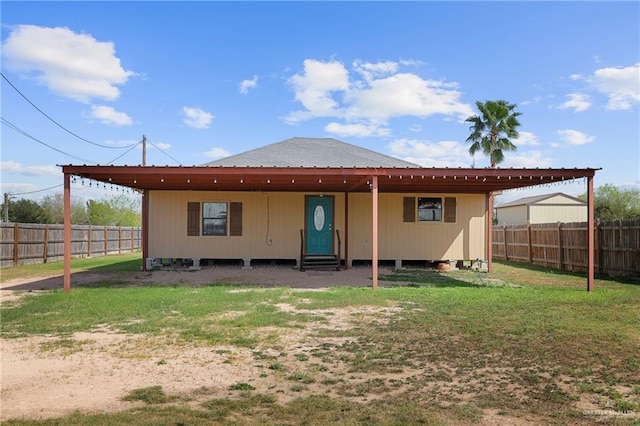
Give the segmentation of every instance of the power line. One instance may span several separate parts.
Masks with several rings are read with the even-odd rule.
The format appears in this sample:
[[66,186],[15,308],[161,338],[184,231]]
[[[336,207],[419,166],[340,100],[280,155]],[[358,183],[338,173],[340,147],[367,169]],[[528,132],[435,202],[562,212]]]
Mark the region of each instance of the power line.
[[182,165],[182,163],[167,153],[162,149],[156,145],[152,142],[147,140],[147,141],[165,155],[173,160],[180,165]]
[[57,188],[63,186],[63,184],[59,184],[54,186],[42,189],[27,192],[19,193],[9,193],[11,197],[12,196],[26,195],[31,194],[41,192]]
[[124,146],[113,146],[100,144],[86,139],[76,134],[60,124],[43,111],[38,107],[21,92],[4,74],[0,72],[0,74],[5,81],[21,96],[32,106],[39,112],[53,123],[59,127],[63,130],[75,137],[85,142],[99,147],[113,149],[121,149],[128,148],[130,145]]
[[131,146],[131,148],[130,148],[122,154],[114,159],[105,165],[110,165],[125,155],[138,146],[143,142],[139,142]]
[[19,128],[7,120],[2,117],[0,117],[1,122],[13,130],[41,144],[49,148],[62,154],[81,161],[88,163],[97,164],[96,162],[79,157],[73,155],[56,148],[38,139]]

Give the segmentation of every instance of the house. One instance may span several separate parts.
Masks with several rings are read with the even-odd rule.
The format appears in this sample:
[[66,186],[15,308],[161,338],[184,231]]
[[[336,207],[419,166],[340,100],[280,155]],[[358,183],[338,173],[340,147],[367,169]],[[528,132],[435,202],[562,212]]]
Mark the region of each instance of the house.
[[[594,169],[512,169],[426,168],[360,147],[328,138],[293,138],[199,166],[63,166],[65,193],[65,259],[65,265],[71,253],[70,219],[70,176],[128,187],[142,192],[143,259],[165,258],[212,259],[243,259],[246,268],[257,259],[293,260],[302,268],[315,266],[306,261],[331,262],[348,267],[355,261],[364,260],[371,264],[373,288],[377,286],[378,263],[387,259],[400,267],[404,261],[455,261],[486,260],[491,268],[491,219],[493,192],[586,177],[592,197]],[[67,265],[65,269],[65,290],[71,288]]]
[[[371,233],[372,221],[370,182],[345,175],[333,182],[313,177],[313,182],[303,182],[302,177],[287,179],[282,189],[269,188],[276,185],[275,178],[266,173],[267,185],[250,191],[235,190],[215,191],[222,178],[213,178],[211,191],[149,191],[149,258],[245,259],[245,267],[249,267],[252,260],[292,260],[305,268],[337,255],[340,243],[340,258],[335,260],[348,267],[355,261],[371,261],[372,251]],[[449,261],[485,259],[485,195],[432,191],[426,185],[418,191],[408,188],[381,194],[379,200],[379,259],[401,266],[403,261]],[[358,168],[404,170],[418,169],[418,165],[329,138],[294,138],[202,165],[215,172],[216,168],[250,168],[260,170],[302,168],[320,173],[330,169],[345,173]],[[394,179],[414,181],[418,178],[408,174]],[[252,185],[247,175],[242,184]],[[388,182],[395,177],[384,176]]]
[[505,204],[499,205],[495,207],[497,222],[500,225],[513,225],[541,223],[574,222],[587,222],[587,202],[563,193],[553,193],[542,195],[522,198]]

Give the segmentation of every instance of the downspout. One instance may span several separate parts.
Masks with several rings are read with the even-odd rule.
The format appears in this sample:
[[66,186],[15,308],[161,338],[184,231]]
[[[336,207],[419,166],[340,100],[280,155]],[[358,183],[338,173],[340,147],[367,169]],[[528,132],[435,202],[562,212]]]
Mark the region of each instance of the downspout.
[[141,231],[142,257],[142,270],[144,271],[148,270],[146,264],[147,264],[146,260],[148,256],[148,229],[149,225],[148,214],[149,211],[148,206],[149,190],[145,189],[142,194],[142,227]]
[[371,179],[372,199],[372,289],[377,291],[378,283],[378,175],[373,175]]
[[71,209],[70,194],[70,175],[64,172],[64,192],[63,197],[64,211],[64,215],[63,219],[64,227],[63,233],[64,247],[63,246],[64,254],[63,279],[64,293],[70,293],[70,271],[71,249],[71,222],[70,213]]
[[344,259],[345,263],[344,268],[345,270],[349,269],[349,218],[348,209],[349,193],[347,190],[345,193],[345,202],[344,207],[345,205],[344,218],[345,223],[344,240]]
[[486,249],[488,272],[492,272],[492,242],[493,208],[493,193],[489,192],[487,195],[487,199],[486,203],[487,207],[486,234]]
[[587,179],[587,203],[588,207],[587,228],[587,250],[588,254],[587,269],[587,291],[589,292],[593,290],[594,280],[594,269],[595,265],[594,258],[595,241],[594,216],[594,191],[593,176],[589,176]]

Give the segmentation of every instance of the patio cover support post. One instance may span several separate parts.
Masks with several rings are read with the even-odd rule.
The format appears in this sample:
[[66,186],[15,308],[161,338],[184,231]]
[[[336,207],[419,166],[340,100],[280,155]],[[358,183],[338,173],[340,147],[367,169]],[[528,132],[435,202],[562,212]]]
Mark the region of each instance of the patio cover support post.
[[64,214],[63,222],[64,226],[63,235],[64,245],[63,249],[64,253],[63,280],[64,292],[66,293],[70,292],[70,271],[71,249],[71,219],[70,214],[71,210],[70,193],[70,175],[65,173],[64,176],[64,192],[63,196]]
[[372,199],[372,289],[377,291],[378,283],[378,176],[374,175],[371,179]]
[[345,222],[344,237],[344,255],[345,263],[344,268],[345,270],[349,269],[349,260],[348,262],[349,256],[348,257],[349,251],[348,252],[349,243],[349,225],[348,227],[349,222],[348,207],[349,193],[348,190],[345,194],[345,202],[344,207],[345,205],[344,218]]
[[492,271],[492,238],[493,216],[493,193],[489,192],[487,195],[487,208],[486,233],[486,253],[487,257],[488,267],[487,271],[490,272]]
[[588,209],[587,224],[587,234],[588,232],[587,245],[588,258],[587,265],[587,291],[589,292],[593,290],[594,278],[594,253],[595,245],[594,247],[595,240],[594,231],[594,191],[593,176],[589,176],[587,179],[587,205]]
[[146,264],[146,260],[148,256],[148,230],[149,224],[148,215],[149,211],[148,206],[149,190],[145,189],[142,194],[142,227],[141,231],[142,259],[142,270],[145,271],[147,270]]

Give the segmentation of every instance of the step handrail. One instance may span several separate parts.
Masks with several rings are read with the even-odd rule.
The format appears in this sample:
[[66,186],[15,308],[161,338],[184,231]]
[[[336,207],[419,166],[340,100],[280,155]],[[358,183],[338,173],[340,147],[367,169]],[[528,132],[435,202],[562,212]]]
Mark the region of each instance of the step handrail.
[[341,263],[341,241],[340,234],[338,229],[336,229],[336,232],[338,244],[337,269],[339,271],[340,271]]
[[300,271],[303,271],[303,264],[305,256],[304,248],[305,244],[304,239],[304,230],[300,229],[301,244],[300,247],[300,258],[299,265]]

